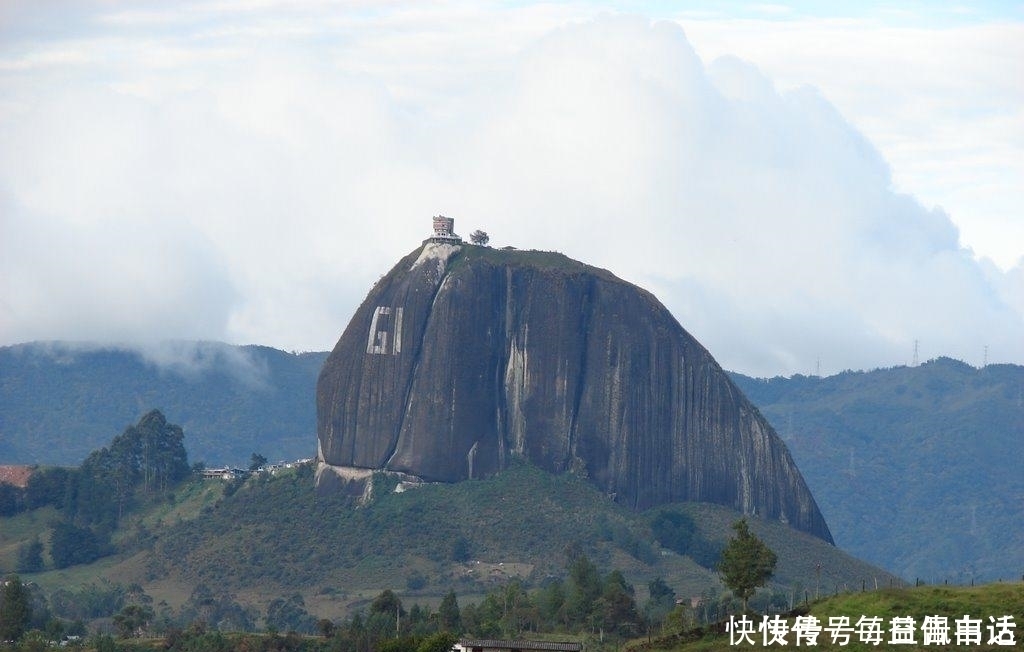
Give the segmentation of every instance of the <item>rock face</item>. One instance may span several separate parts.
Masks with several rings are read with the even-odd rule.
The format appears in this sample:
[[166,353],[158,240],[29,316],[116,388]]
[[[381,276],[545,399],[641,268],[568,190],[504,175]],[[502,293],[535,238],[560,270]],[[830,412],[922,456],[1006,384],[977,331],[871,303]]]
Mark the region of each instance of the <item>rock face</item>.
[[323,366],[317,389],[319,453],[318,484],[323,491],[342,484],[361,492],[372,470],[388,470],[430,481],[452,482],[494,474],[518,455],[549,471],[583,473],[598,487],[636,510],[680,500],[722,503],[748,514],[778,520],[832,542],[827,525],[783,443],[712,358],[650,293],[599,270],[554,253],[515,251],[429,241],[402,260],[372,288]]

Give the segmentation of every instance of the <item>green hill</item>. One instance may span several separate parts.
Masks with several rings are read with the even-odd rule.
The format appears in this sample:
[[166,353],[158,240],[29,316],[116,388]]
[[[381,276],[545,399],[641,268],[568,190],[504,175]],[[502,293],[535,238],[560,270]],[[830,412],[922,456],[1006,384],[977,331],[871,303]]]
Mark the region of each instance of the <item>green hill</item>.
[[[1024,479],[1024,366],[991,364],[980,370],[946,358],[920,365],[830,376],[755,379],[736,374],[731,377],[781,434],[818,503],[840,547],[908,579],[966,582],[1016,578],[1024,571]],[[257,451],[272,461],[312,457],[316,441],[315,386],[326,353],[291,354],[262,347],[238,347],[209,343],[176,343],[147,354],[61,343],[0,347],[0,463],[76,464],[150,409],[159,408],[186,431],[185,443],[191,460],[247,467],[250,454]]]
[[[157,601],[179,608],[200,584],[263,611],[274,598],[299,593],[315,616],[336,617],[366,605],[371,597],[390,587],[407,599],[434,603],[449,590],[471,599],[514,580],[534,588],[565,574],[567,548],[579,545],[600,569],[619,569],[638,590],[638,602],[643,602],[646,584],[660,576],[680,596],[702,596],[715,604],[726,595],[711,566],[738,515],[722,507],[700,504],[675,505],[638,514],[614,503],[586,482],[571,475],[553,476],[523,463],[488,480],[426,485],[399,492],[379,487],[371,503],[362,507],[341,496],[316,496],[310,466],[252,477],[240,486],[220,480],[191,480],[174,491],[173,501],[161,500],[124,518],[113,538],[119,553],[91,564],[25,576],[48,590],[105,581],[123,585],[138,584]],[[822,592],[894,580],[891,576],[819,540],[779,524],[753,520],[751,528],[780,555],[773,591],[781,604],[805,587],[820,585]],[[27,513],[2,523],[0,542],[0,570],[10,570],[16,548],[38,534],[46,541],[48,522]],[[680,514],[671,538],[652,525],[667,513]],[[656,541],[656,530],[675,550]],[[766,603],[773,593],[765,590],[760,599]],[[699,561],[677,551],[692,553]]]
[[1024,366],[992,365],[977,369],[945,357],[922,365],[864,372],[848,372],[826,378],[799,376],[761,380],[734,375],[734,380],[776,428],[786,443],[817,500],[839,546],[911,580],[918,577],[930,583],[1020,578],[1024,565]]

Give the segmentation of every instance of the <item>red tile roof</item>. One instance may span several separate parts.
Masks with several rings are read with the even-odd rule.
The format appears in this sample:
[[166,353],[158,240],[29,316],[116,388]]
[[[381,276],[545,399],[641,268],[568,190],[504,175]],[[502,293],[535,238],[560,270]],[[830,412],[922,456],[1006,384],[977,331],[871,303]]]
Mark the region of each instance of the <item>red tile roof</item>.
[[0,483],[10,484],[22,488],[26,487],[29,478],[32,474],[34,469],[30,466],[16,465],[0,465]]

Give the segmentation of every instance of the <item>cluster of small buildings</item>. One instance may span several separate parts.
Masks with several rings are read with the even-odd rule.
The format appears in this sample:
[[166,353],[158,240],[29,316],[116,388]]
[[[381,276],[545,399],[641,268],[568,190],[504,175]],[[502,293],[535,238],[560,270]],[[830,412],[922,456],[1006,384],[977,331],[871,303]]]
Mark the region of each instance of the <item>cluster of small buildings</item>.
[[269,464],[253,470],[230,467],[214,467],[202,469],[200,473],[203,478],[210,479],[219,479],[228,480],[266,473],[274,475],[283,470],[290,469],[306,464],[311,464],[314,460],[310,458],[287,462],[283,461],[273,464]]
[[214,468],[203,468],[200,472],[203,478],[210,479],[221,479],[228,480],[249,475],[250,471],[237,468],[223,467],[216,467]]

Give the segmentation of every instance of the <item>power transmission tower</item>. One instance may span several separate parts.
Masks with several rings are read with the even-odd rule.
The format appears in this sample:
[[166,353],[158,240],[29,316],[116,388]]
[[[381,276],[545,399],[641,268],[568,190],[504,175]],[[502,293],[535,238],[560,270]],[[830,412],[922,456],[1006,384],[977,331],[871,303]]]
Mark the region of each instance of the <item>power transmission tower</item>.
[[914,350],[912,366],[917,367],[919,363],[919,345],[918,340],[915,339],[914,346]]

